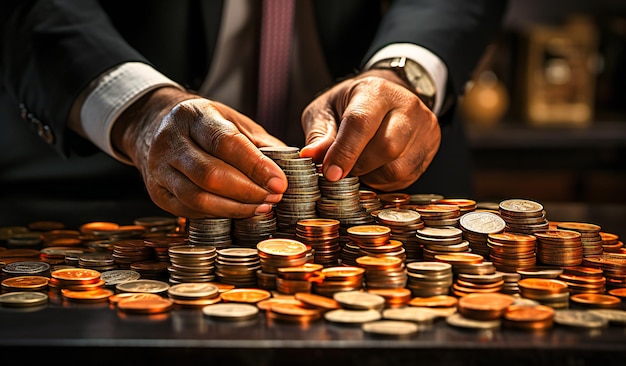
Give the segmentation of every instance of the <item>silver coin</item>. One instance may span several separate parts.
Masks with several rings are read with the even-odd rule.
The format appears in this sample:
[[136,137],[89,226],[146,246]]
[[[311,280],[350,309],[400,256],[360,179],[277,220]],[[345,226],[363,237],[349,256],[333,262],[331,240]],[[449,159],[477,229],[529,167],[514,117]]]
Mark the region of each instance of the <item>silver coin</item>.
[[380,311],[372,309],[365,310],[334,309],[336,310],[331,310],[325,313],[324,316],[326,320],[334,323],[351,324],[361,324],[378,320],[380,320],[382,316]]
[[383,209],[378,213],[377,218],[381,220],[395,222],[402,224],[409,224],[418,222],[421,218],[421,215],[417,211],[404,209]]
[[472,212],[469,212],[461,216],[459,223],[465,229],[473,233],[488,234],[497,233],[501,232],[505,229],[506,223],[499,215],[489,212],[483,212],[476,211]]
[[401,308],[395,308],[385,309],[382,314],[384,319],[392,320],[407,321],[413,322],[421,324],[431,324],[439,315],[433,310],[429,308],[421,307],[405,307]]
[[208,305],[202,308],[203,314],[209,317],[217,319],[236,321],[248,320],[256,317],[259,311],[258,307],[250,304],[236,303],[219,303],[217,304]]
[[622,310],[614,309],[590,309],[589,312],[595,315],[601,316],[606,319],[611,323],[621,325],[626,325],[626,311]]
[[499,208],[508,211],[526,213],[534,213],[543,211],[543,207],[540,203],[529,200],[523,199],[510,199],[499,202]]
[[112,270],[108,271],[101,272],[100,278],[105,281],[105,286],[112,286],[121,283],[129,281],[138,280],[140,277],[140,273],[136,271],[132,270]]
[[25,261],[20,261],[7,264],[2,268],[3,272],[10,274],[20,274],[25,275],[42,273],[50,270],[50,266],[47,262]]
[[220,293],[218,287],[212,284],[204,283],[183,283],[171,286],[168,290],[168,294],[176,297],[193,298],[211,298],[216,296]]
[[36,306],[41,305],[47,303],[48,299],[48,295],[44,293],[32,291],[22,291],[18,292],[10,292],[0,295],[0,302],[3,306],[12,307],[17,307]]
[[145,279],[137,279],[139,280],[128,281],[120,283],[116,285],[116,290],[120,292],[131,292],[154,293],[161,293],[166,291],[169,289],[170,285],[162,281]]
[[362,330],[367,333],[378,335],[397,336],[404,336],[414,334],[418,332],[418,326],[414,323],[406,321],[390,320],[380,320],[366,323],[362,325]]
[[499,328],[501,325],[501,320],[496,320],[482,321],[470,319],[464,317],[458,313],[456,313],[446,318],[446,323],[451,326],[469,329],[483,330],[487,330]]
[[583,328],[598,328],[608,326],[608,320],[604,317],[586,310],[565,309],[561,310],[555,310],[554,322],[561,325]]

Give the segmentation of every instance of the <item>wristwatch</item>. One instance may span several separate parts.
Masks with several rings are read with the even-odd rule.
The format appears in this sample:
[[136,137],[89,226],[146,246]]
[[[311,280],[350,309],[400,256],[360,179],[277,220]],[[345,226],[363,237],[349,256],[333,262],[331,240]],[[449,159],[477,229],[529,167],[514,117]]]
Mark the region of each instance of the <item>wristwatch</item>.
[[414,92],[431,111],[435,104],[436,92],[437,92],[435,84],[428,72],[417,62],[406,57],[396,57],[381,60],[375,63],[370,69],[388,69],[392,70],[403,80],[414,88]]

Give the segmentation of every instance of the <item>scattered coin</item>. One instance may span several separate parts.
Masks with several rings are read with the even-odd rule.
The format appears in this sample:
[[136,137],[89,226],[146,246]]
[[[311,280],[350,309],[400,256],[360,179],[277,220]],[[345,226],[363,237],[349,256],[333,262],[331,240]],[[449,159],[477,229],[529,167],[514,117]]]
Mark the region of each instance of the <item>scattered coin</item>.
[[325,319],[329,321],[334,323],[338,323],[346,325],[357,325],[378,320],[380,320],[382,316],[380,311],[372,309],[366,310],[357,310],[339,309],[329,311],[324,314]]
[[608,320],[604,317],[585,310],[564,309],[555,311],[554,320],[555,323],[566,326],[582,328],[600,328],[608,325]]
[[446,318],[446,323],[452,326],[462,328],[480,330],[487,330],[499,328],[501,325],[501,320],[490,320],[486,321],[480,320],[475,320],[464,317],[460,313],[456,313]]
[[8,292],[0,295],[0,305],[7,307],[26,307],[37,306],[45,304],[48,302],[48,295],[44,293],[38,292]]
[[239,303],[220,303],[218,304],[208,305],[202,308],[203,314],[214,319],[233,321],[240,321],[249,320],[255,318],[259,312],[259,308],[255,305]]
[[364,332],[376,335],[393,336],[405,336],[417,333],[418,331],[418,326],[414,323],[406,321],[390,320],[380,320],[362,324],[362,329]]

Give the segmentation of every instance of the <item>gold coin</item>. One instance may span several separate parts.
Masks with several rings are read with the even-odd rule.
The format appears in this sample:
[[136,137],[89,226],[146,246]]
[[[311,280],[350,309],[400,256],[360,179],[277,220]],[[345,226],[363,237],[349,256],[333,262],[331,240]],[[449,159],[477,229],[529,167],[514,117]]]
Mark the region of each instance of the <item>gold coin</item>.
[[100,279],[100,272],[95,270],[82,268],[65,268],[63,269],[54,270],[51,274],[51,277],[63,281],[82,281],[88,283]]
[[271,297],[271,293],[265,290],[252,288],[237,288],[222,293],[221,296],[222,300],[226,302],[247,303],[257,303],[260,301],[268,299]]
[[307,255],[308,249],[306,245],[296,240],[291,239],[277,238],[267,239],[262,241],[257,244],[257,248],[258,250],[267,254],[276,256],[293,257],[297,257]]

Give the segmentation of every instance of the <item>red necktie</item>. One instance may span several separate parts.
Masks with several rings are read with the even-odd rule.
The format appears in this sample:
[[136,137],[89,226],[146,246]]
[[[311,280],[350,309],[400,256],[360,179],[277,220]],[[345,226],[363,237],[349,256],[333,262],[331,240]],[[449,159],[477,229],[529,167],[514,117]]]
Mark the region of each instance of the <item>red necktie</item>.
[[269,133],[276,136],[283,128],[286,122],[289,73],[290,60],[292,44],[292,33],[295,4],[294,0],[264,0],[262,8],[261,42],[260,47],[259,82],[257,112],[257,121],[263,125]]

